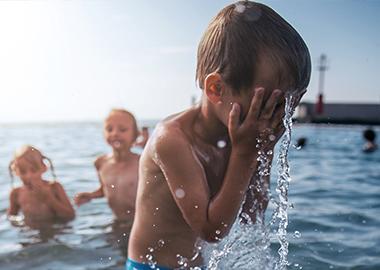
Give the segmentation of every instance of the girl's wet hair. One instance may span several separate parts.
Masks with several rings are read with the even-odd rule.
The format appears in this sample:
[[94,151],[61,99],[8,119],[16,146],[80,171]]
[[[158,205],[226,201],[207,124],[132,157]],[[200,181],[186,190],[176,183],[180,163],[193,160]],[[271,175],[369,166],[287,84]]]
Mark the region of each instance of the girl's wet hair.
[[269,61],[278,75],[277,80],[290,82],[295,90],[304,90],[310,82],[311,62],[309,51],[304,41],[294,28],[272,9],[265,5],[249,1],[240,1],[224,8],[212,20],[208,26],[199,44],[197,59],[196,79],[200,88],[204,90],[204,81],[208,74],[216,72],[220,74],[225,82],[229,85],[236,94],[251,87],[255,81],[259,61]]
[[47,157],[42,154],[39,150],[34,147],[29,145],[25,145],[15,152],[14,157],[11,161],[8,167],[10,176],[11,178],[11,185],[13,189],[14,180],[14,176],[13,173],[18,165],[17,166],[17,161],[22,158],[29,162],[33,167],[33,168],[38,169],[42,167],[42,165],[47,165],[43,162],[46,160],[49,164],[54,182],[56,180],[56,176],[53,164],[50,158]]
[[132,119],[134,132],[134,141],[136,140],[139,134],[139,132],[136,119],[134,115],[130,112],[124,109],[116,108],[113,108],[109,114],[110,116],[113,113],[123,113],[130,117]]

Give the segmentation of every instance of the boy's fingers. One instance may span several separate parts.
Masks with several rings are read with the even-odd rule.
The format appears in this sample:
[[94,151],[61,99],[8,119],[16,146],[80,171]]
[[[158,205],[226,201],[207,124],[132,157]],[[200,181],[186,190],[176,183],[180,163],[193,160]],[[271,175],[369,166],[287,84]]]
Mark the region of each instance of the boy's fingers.
[[258,118],[262,104],[264,93],[264,88],[260,87],[261,88],[256,88],[251,103],[246,119],[250,120],[254,120]]
[[285,116],[285,104],[282,104],[282,105],[276,108],[273,114],[272,119],[271,127],[274,128],[278,127],[281,123],[282,124],[284,116]]
[[269,99],[268,99],[262,112],[260,115],[261,118],[266,119],[271,119],[274,112],[279,101],[279,100],[282,96],[282,91],[278,89],[277,89],[273,91]]
[[240,108],[239,104],[235,103],[234,103],[231,110],[229,114],[229,121],[228,126],[229,130],[235,130],[238,128],[240,116]]

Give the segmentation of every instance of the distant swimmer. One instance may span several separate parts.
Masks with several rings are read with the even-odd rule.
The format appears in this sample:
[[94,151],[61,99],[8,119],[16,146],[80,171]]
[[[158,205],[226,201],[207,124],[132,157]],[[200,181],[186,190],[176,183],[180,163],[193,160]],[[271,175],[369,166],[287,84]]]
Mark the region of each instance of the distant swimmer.
[[305,137],[301,137],[297,140],[296,147],[298,149],[300,149],[306,146],[307,140],[307,138]]
[[363,147],[363,152],[369,153],[370,152],[374,152],[378,147],[375,141],[376,139],[376,134],[374,130],[370,128],[369,128],[364,131],[363,132],[363,137],[366,141],[366,142]]

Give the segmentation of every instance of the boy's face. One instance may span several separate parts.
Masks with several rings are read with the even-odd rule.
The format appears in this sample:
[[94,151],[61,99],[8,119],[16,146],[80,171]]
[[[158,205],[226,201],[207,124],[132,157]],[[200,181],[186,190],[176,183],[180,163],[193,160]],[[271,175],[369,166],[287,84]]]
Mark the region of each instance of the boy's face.
[[[283,80],[280,80],[277,72],[273,70],[273,65],[269,61],[258,63],[256,79],[253,85],[250,89],[243,91],[239,94],[232,95],[231,91],[226,96],[228,106],[227,111],[227,116],[231,109],[234,102],[238,103],[241,108],[241,121],[243,121],[248,113],[255,90],[260,87],[265,89],[264,92],[263,107],[269,98],[274,90],[278,89],[283,92],[282,97],[276,107],[282,107],[285,113],[285,93],[293,90],[292,87],[291,79],[284,78]],[[298,92],[302,93],[297,97],[295,104],[297,106],[304,92]]]
[[107,142],[113,149],[129,149],[132,145],[135,139],[136,132],[133,119],[125,113],[121,112],[112,112],[109,116],[105,121],[104,126],[104,135]]
[[23,183],[26,187],[31,188],[36,181],[40,181],[43,173],[46,171],[46,167],[43,163],[42,165],[37,167],[32,165],[31,163],[24,158],[19,158],[15,167],[15,172],[17,176],[21,179]]

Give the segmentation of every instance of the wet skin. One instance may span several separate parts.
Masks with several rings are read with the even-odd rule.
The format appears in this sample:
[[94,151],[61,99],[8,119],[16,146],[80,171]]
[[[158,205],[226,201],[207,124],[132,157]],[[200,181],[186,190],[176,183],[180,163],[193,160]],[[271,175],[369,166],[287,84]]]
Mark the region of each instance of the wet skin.
[[95,198],[106,197],[109,205],[118,221],[129,221],[133,219],[135,208],[135,202],[137,189],[138,173],[139,155],[132,153],[130,149],[136,138],[138,132],[134,128],[133,121],[130,116],[122,112],[112,112],[105,121],[104,126],[104,136],[106,141],[112,148],[112,154],[107,155],[103,155],[97,158],[95,162],[95,166],[99,177],[100,187],[96,190],[92,192],[83,192],[76,195],[74,199],[76,204],[79,206]]
[[17,215],[20,211],[24,214],[26,224],[33,224],[41,222],[52,222],[58,220],[65,221],[73,219],[75,215],[74,210],[61,184],[56,181],[50,182],[42,179],[42,174],[47,170],[42,163],[40,168],[35,168],[22,158],[20,158],[17,163],[16,173],[23,182],[23,186],[12,189],[10,196],[10,206],[8,210],[8,215]]

